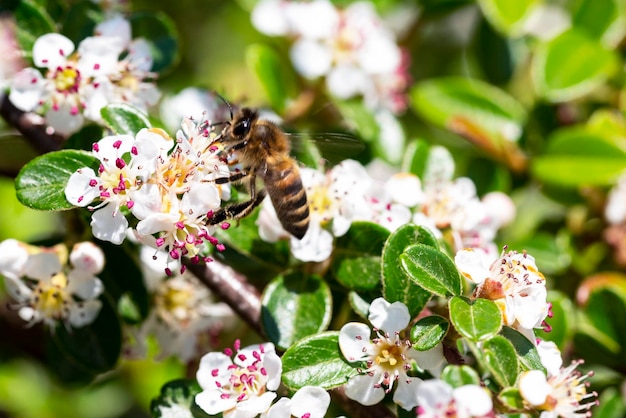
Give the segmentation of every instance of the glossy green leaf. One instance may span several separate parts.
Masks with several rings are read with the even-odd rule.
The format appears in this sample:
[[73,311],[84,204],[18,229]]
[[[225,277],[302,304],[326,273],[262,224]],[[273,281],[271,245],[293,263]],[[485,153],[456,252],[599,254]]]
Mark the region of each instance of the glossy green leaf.
[[543,155],[534,159],[531,168],[533,174],[543,182],[564,186],[577,187],[584,185],[613,185],[626,166],[626,151],[610,139],[582,127],[573,127],[558,130],[548,138],[548,145]]
[[429,245],[419,244],[408,246],[400,256],[400,263],[406,274],[419,286],[433,293],[444,297],[454,295],[458,295],[462,294],[462,284],[461,277],[453,261],[444,253],[437,249]]
[[289,389],[296,390],[307,385],[316,385],[328,389],[345,384],[349,378],[358,374],[357,369],[348,363],[340,352],[338,342],[339,332],[327,332],[308,337],[299,341],[287,350],[282,357],[283,370],[282,381]]
[[420,351],[425,351],[433,348],[443,340],[449,329],[449,322],[444,317],[437,315],[431,315],[420,319],[411,329],[410,334],[410,338],[413,348]]
[[482,348],[482,353],[484,357],[485,363],[491,374],[501,387],[510,387],[514,385],[518,377],[519,364],[515,349],[509,340],[501,336],[494,336],[484,342]]
[[572,23],[574,27],[582,29],[589,35],[596,39],[601,41],[604,46],[611,47],[616,47],[626,34],[626,8],[622,0],[606,0],[601,2],[594,0],[579,0],[569,3],[572,7]]
[[33,46],[37,38],[48,33],[55,32],[55,25],[54,21],[49,15],[43,6],[32,0],[23,0],[19,2],[13,14],[16,22],[16,36],[19,46],[30,55]]
[[336,240],[332,270],[334,275],[341,284],[350,289],[357,290],[370,290],[379,286],[381,281],[381,253],[389,232],[386,228],[376,224],[367,222],[354,222],[346,234]]
[[483,341],[496,335],[500,330],[502,326],[502,315],[497,305],[492,301],[480,298],[472,301],[464,297],[453,297],[449,302],[450,318],[457,331],[464,337],[472,341]]
[[518,331],[512,328],[504,326],[501,331],[501,335],[510,341],[514,347],[518,356],[521,367],[525,370],[543,370],[544,368],[534,343]]
[[159,395],[151,401],[150,408],[153,417],[157,418],[170,416],[166,412],[169,408],[180,407],[191,411],[194,418],[207,418],[211,416],[202,411],[195,403],[195,395],[201,392],[202,390],[198,383],[194,380],[190,379],[178,379],[169,382],[162,387]]
[[291,66],[286,62],[284,57],[277,53],[274,49],[267,45],[261,44],[255,44],[249,46],[246,51],[246,63],[261,85],[270,104],[279,113],[283,112],[289,100],[296,96],[297,88],[295,76],[291,70]]
[[436,239],[428,229],[423,227],[412,224],[406,224],[397,229],[387,240],[383,249],[382,256],[383,295],[386,300],[392,303],[396,301],[401,301],[407,306],[411,315],[416,316],[424,307],[430,298],[432,294],[414,282],[404,270],[398,261],[401,255],[407,247],[417,243],[423,244],[437,248],[438,244]]
[[89,153],[75,150],[64,150],[45,154],[34,159],[24,166],[16,179],[16,191],[18,199],[24,205],[34,209],[45,210],[64,210],[74,208],[66,199],[64,191],[69,177],[78,169],[85,167],[97,168],[98,160]]
[[179,47],[179,36],[174,22],[164,12],[155,12],[147,13],[139,12],[132,14],[129,18],[131,25],[133,38],[144,38],[150,45],[153,58],[153,65],[151,71],[162,74],[171,69],[177,64],[180,59]]
[[478,2],[483,12],[493,26],[503,33],[509,35],[518,35],[523,27],[525,19],[539,2],[539,0],[517,0],[512,2],[505,0],[479,0]]
[[508,408],[512,412],[521,412],[525,407],[524,400],[521,395],[518,388],[511,388],[504,388],[498,395],[498,400]]
[[110,129],[116,134],[124,134],[134,136],[143,128],[150,128],[151,125],[147,117],[143,112],[136,108],[127,104],[121,103],[114,103],[106,106],[101,109],[101,114],[103,119]]
[[516,141],[521,137],[523,128],[527,117],[526,112],[520,103],[506,92],[483,81],[474,79],[452,77],[424,81],[418,84],[411,90],[410,95],[412,107],[427,120],[436,125],[472,138],[486,148],[501,149],[504,145],[504,141]]
[[466,365],[455,365],[451,364],[444,368],[441,374],[441,379],[445,381],[453,387],[458,387],[470,384],[474,384],[476,385],[480,384],[480,377],[474,368]]
[[535,89],[545,98],[554,102],[561,102],[577,99],[591,92],[600,86],[618,70],[618,59],[614,52],[606,49],[597,41],[591,38],[581,31],[571,29],[561,34],[538,48],[533,63],[532,73]]
[[292,273],[285,276],[278,276],[266,287],[262,299],[262,322],[268,338],[281,349],[285,349],[302,338],[325,330],[330,322],[332,310],[332,298],[327,284],[318,276],[305,275],[300,273]]

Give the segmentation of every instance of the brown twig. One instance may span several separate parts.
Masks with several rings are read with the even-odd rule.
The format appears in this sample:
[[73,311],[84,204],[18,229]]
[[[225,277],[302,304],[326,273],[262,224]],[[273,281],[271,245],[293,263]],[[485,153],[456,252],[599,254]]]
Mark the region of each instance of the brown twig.
[[33,147],[38,153],[43,154],[61,149],[64,139],[61,135],[48,134],[44,119],[33,113],[25,112],[17,108],[9,100],[8,95],[4,94],[0,96],[0,115],[6,120],[8,124],[16,129]]

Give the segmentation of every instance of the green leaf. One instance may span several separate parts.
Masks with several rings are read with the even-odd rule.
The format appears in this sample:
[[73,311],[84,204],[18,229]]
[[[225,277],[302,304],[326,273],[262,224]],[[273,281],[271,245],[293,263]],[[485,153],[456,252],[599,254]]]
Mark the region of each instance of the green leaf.
[[475,79],[452,77],[424,81],[416,85],[410,92],[412,108],[428,121],[440,127],[448,129],[467,137],[480,146],[494,153],[500,153],[521,137],[524,125],[527,117],[526,112],[520,103],[506,92],[485,82]]
[[483,12],[493,26],[506,35],[517,35],[521,33],[525,19],[536,5],[540,1],[536,0],[517,0],[512,2],[505,0],[479,0],[479,4]]
[[517,379],[519,367],[518,359],[512,343],[507,339],[501,336],[494,336],[483,343],[482,352],[487,367],[496,381],[503,387],[509,387],[514,385]]
[[327,328],[331,318],[332,308],[332,299],[330,290],[325,282],[317,276],[306,275],[299,273],[292,273],[285,276],[278,276],[265,289],[262,299],[262,320],[265,331],[270,340],[283,350],[302,338],[320,332]]
[[543,370],[545,366],[543,366],[535,345],[522,334],[516,330],[512,328],[504,326],[501,331],[501,335],[510,341],[513,345],[519,358],[520,365],[525,370]]
[[575,29],[570,29],[537,48],[536,54],[532,68],[533,82],[537,91],[545,98],[553,102],[560,102],[573,100],[581,97],[591,92],[600,86],[617,71],[619,61],[615,53],[606,49],[597,41],[592,39],[583,32]]
[[521,412],[524,410],[525,406],[524,400],[521,395],[518,388],[511,388],[504,388],[498,395],[498,400],[504,404],[508,408],[510,412],[514,411],[517,412]]
[[621,0],[608,0],[601,2],[590,0],[579,0],[572,2],[568,2],[574,7],[571,14],[573,26],[584,30],[587,34],[600,41],[607,47],[616,47],[626,34],[626,8]]
[[121,103],[114,103],[106,106],[101,109],[101,115],[108,127],[116,134],[122,135],[124,134],[134,136],[143,128],[150,128],[151,125],[147,117],[143,112],[136,108],[127,104]]
[[177,64],[180,58],[179,49],[179,36],[176,28],[176,24],[164,13],[160,12],[156,12],[147,13],[139,12],[131,15],[129,19],[132,29],[132,34],[133,38],[143,38],[148,41],[151,47],[151,52],[154,60],[151,71],[162,74],[171,69]]
[[43,155],[34,159],[24,166],[16,178],[16,192],[18,200],[24,205],[34,209],[43,210],[65,210],[74,208],[66,199],[64,191],[69,177],[78,169],[85,167],[97,169],[99,161],[89,153],[75,150],[63,150]]
[[458,387],[470,384],[480,384],[480,378],[476,370],[469,366],[465,365],[447,365],[443,370],[441,375],[441,379],[445,381],[453,387]]
[[298,89],[295,76],[291,69],[291,65],[285,61],[285,59],[272,48],[263,44],[255,44],[249,46],[246,51],[246,62],[247,66],[256,76],[264,90],[266,96],[273,109],[282,114],[289,100],[295,97]]
[[370,290],[379,286],[381,279],[381,254],[385,241],[389,235],[389,230],[377,224],[366,222],[354,222],[346,234],[337,239],[332,268],[333,274],[340,283],[349,289],[356,290]]
[[14,11],[14,15],[16,23],[16,35],[19,46],[30,55],[33,46],[37,38],[48,33],[55,32],[55,24],[53,19],[49,16],[44,7],[31,0],[21,0]]
[[410,224],[406,224],[397,229],[388,239],[385,244],[382,253],[383,296],[388,302],[402,301],[408,308],[411,316],[416,316],[424,307],[431,297],[431,293],[418,285],[410,278],[398,262],[399,258],[406,248],[414,244],[418,243],[438,248],[437,240],[427,228]]
[[570,127],[557,130],[548,138],[548,145],[543,155],[534,158],[531,168],[533,174],[543,182],[558,185],[570,187],[579,187],[583,185],[613,185],[626,166],[626,151],[611,139],[583,127]]
[[464,297],[453,297],[449,302],[450,318],[457,331],[464,337],[475,342],[486,340],[496,335],[500,330],[502,326],[502,315],[499,308],[493,301],[481,298],[471,301]]
[[421,351],[425,351],[433,348],[442,341],[449,329],[449,322],[444,317],[437,315],[430,315],[419,320],[411,329],[410,338],[414,349]]
[[462,284],[461,277],[453,261],[444,253],[437,249],[429,245],[419,244],[408,246],[400,256],[400,263],[406,274],[419,286],[433,293],[444,297],[462,294]]
[[67,329],[62,323],[57,326],[54,334],[50,337],[52,349],[49,353],[56,357],[49,359],[49,363],[59,378],[66,383],[85,383],[102,373],[112,370],[116,363],[121,352],[122,342],[121,325],[115,311],[106,298],[102,297],[102,307],[94,322],[83,327]]
[[343,357],[339,349],[338,340],[339,332],[325,332],[305,338],[299,341],[286,351],[282,358],[283,369],[282,378],[283,383],[292,390],[297,390],[307,385],[322,386],[325,390],[345,384],[349,378],[358,374],[357,368],[350,365]]

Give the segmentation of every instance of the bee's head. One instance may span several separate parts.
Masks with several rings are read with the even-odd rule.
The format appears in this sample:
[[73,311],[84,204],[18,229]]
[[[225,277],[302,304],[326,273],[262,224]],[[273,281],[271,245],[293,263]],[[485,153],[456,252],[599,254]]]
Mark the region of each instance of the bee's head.
[[235,114],[230,123],[229,135],[234,142],[238,142],[243,140],[246,138],[250,131],[254,122],[255,122],[258,117],[258,113],[250,108],[243,108]]

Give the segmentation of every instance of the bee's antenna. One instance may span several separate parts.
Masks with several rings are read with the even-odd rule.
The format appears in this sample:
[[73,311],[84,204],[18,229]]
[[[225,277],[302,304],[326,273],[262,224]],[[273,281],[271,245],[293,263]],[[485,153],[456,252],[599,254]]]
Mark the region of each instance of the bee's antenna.
[[232,121],[233,118],[233,109],[231,104],[220,94],[216,91],[212,92],[221,99],[228,107],[230,112],[230,117]]

